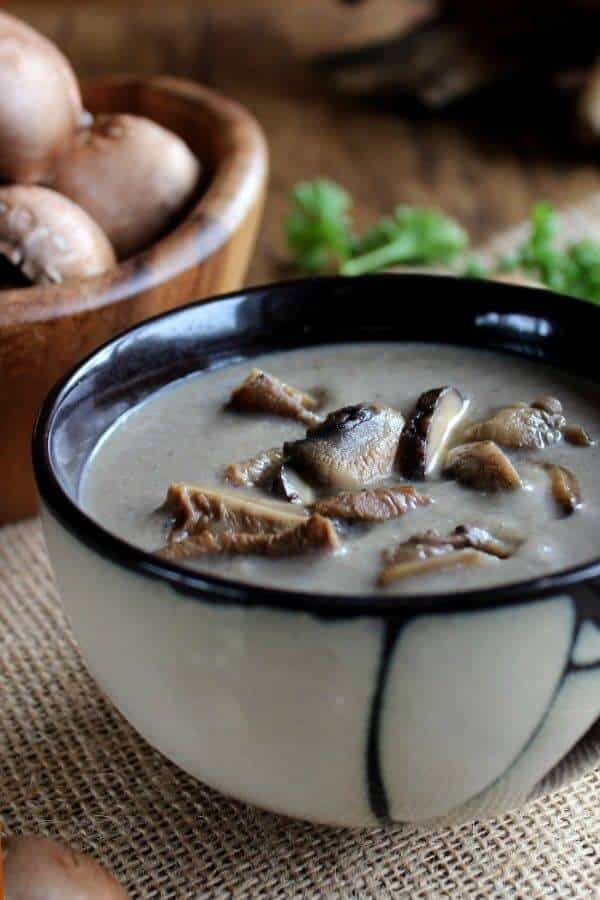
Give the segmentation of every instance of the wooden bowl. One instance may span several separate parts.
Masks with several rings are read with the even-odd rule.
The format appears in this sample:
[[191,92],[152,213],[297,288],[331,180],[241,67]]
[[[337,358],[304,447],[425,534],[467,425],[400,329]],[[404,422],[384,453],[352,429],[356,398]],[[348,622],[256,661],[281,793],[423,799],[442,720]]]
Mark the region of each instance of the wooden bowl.
[[0,494],[0,524],[34,514],[38,505],[30,462],[30,437],[35,416],[47,391],[62,374],[106,339],[141,320],[190,301],[238,288],[245,274],[262,209],[267,170],[267,151],[263,134],[253,117],[237,104],[196,83],[168,77],[145,79],[125,77],[96,82],[84,87],[84,101],[90,112],[129,112],[153,119],[181,136],[202,161],[206,172],[204,187],[197,202],[183,222],[157,243],[98,277],[64,284],[0,291],[0,467],[2,487]]

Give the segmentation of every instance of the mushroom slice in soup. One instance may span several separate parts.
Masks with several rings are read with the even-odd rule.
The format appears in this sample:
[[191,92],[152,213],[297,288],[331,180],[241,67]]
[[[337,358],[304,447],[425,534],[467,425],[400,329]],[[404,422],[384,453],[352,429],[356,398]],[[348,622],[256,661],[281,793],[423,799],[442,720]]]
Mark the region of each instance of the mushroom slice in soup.
[[283,449],[279,448],[272,448],[260,452],[255,456],[242,462],[229,464],[225,471],[225,478],[228,482],[237,486],[255,487],[264,487],[270,485],[282,466],[284,459]]
[[465,442],[491,440],[504,447],[516,449],[543,449],[560,442],[566,422],[562,414],[553,414],[541,409],[518,404],[500,409],[489,418],[473,424],[464,431],[461,438]]
[[380,572],[378,579],[379,586],[384,587],[411,576],[429,574],[450,568],[477,565],[490,558],[487,554],[471,548],[467,548],[446,553],[434,554],[407,560],[389,565]]
[[307,517],[305,511],[291,511],[288,504],[279,501],[244,495],[237,491],[222,490],[181,483],[172,483],[169,488],[163,509],[173,518],[173,526],[170,536],[170,542],[177,542],[203,529],[216,526],[220,529],[253,533],[274,533],[286,530],[304,522]]
[[214,532],[205,529],[181,541],[169,545],[158,552],[161,557],[172,560],[183,560],[208,555],[222,554],[241,555],[258,555],[270,557],[297,556],[320,550],[335,550],[341,545],[332,522],[327,518],[316,514],[304,519],[294,527],[276,533]]
[[582,505],[583,501],[581,490],[577,477],[571,470],[564,466],[553,463],[538,463],[548,474],[550,479],[552,494],[558,506],[565,515],[570,515],[574,512]]
[[444,460],[443,473],[448,476],[454,478],[462,484],[470,486],[483,491],[510,490],[519,489],[522,485],[521,478],[512,463],[496,443],[490,440],[485,440],[460,445],[453,448],[448,452]]
[[322,419],[313,411],[319,407],[319,401],[313,396],[285,383],[277,378],[259,369],[254,368],[243,383],[233,390],[229,403],[229,408],[243,412],[262,412],[296,420],[308,426],[316,425]]
[[413,412],[409,418],[400,443],[399,460],[401,472],[408,478],[423,478],[437,474],[443,455],[452,431],[465,413],[468,403],[461,393],[455,388],[448,385],[427,391],[420,396]]
[[350,489],[359,487],[392,474],[404,423],[403,415],[394,409],[376,404],[364,403],[342,408],[330,413],[322,423],[308,430],[304,439],[286,443],[284,449],[288,464],[317,483],[340,489]]
[[331,517],[349,520],[372,522],[379,522],[399,517],[416,508],[431,503],[431,499],[419,493],[414,487],[407,485],[392,486],[353,492],[342,492],[332,497],[326,498],[316,503],[313,508],[315,512]]
[[595,442],[590,436],[583,426],[575,424],[568,424],[563,430],[563,438],[569,443],[576,446],[584,447],[593,446]]

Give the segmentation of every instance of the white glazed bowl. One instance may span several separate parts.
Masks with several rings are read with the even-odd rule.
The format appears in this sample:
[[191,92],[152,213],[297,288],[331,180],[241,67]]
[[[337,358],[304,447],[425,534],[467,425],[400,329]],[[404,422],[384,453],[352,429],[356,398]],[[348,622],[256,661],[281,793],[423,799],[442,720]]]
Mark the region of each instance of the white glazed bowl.
[[[45,535],[67,612],[89,666],[106,693],[143,736],[184,769],[226,793],[282,813],[331,824],[374,825],[389,821],[418,823],[453,822],[499,813],[580,775],[600,760],[600,561],[547,577],[501,588],[431,596],[342,597],[257,588],[195,573],[138,550],[104,531],[81,510],[76,499],[82,468],[98,438],[123,412],[177,377],[273,349],[345,340],[438,340],[533,354],[597,381],[597,364],[583,336],[596,334],[600,312],[593,307],[525,288],[435,277],[389,275],[364,279],[314,279],[253,289],[172,312],[132,329],[100,349],[61,382],[48,397],[34,434],[34,467],[42,500]],[[396,301],[403,294],[422,298],[409,312]],[[444,301],[431,316],[432,305],[443,292]]]

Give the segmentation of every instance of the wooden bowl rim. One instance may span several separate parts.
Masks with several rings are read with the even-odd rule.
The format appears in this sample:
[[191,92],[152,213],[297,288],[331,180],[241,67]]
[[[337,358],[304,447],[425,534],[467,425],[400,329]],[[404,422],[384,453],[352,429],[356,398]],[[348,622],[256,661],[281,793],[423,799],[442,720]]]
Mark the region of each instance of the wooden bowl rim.
[[[85,280],[55,285],[38,285],[28,288],[0,290],[0,326],[13,326],[46,321],[95,309],[122,301],[167,281],[182,272],[196,267],[225,244],[244,220],[263,188],[268,168],[268,150],[263,131],[252,114],[238,103],[195,81],[168,76],[145,77],[120,75],[87,82],[83,88],[98,85],[115,85],[141,91],[152,88],[185,98],[210,111],[222,128],[227,149],[217,162],[211,177],[197,203],[181,223],[149,248],[120,263],[108,272]],[[156,266],[155,259],[158,248],[160,252],[160,265]]]

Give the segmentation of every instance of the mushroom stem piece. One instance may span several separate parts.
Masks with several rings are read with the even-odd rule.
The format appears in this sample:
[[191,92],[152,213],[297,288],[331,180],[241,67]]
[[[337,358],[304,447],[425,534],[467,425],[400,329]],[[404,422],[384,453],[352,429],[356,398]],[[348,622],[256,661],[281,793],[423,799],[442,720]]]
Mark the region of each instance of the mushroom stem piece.
[[205,530],[199,532],[186,539],[163,548],[158,555],[169,560],[180,560],[215,554],[258,555],[270,557],[281,557],[301,555],[319,550],[335,550],[341,545],[331,520],[316,514],[303,520],[294,527],[278,533],[212,532]]
[[282,532],[306,521],[306,514],[302,511],[291,511],[287,503],[244,495],[237,491],[222,490],[181,483],[172,483],[169,488],[163,509],[173,518],[173,528],[170,535],[170,542],[176,542],[182,540],[199,531],[210,526],[253,534]]
[[583,500],[580,486],[577,478],[571,470],[563,466],[552,463],[540,463],[541,467],[545,469],[550,478],[552,494],[560,510],[567,516],[573,514],[582,504]]
[[563,438],[569,443],[573,445],[582,447],[593,446],[595,442],[581,425],[573,424],[568,424],[563,430]]
[[378,584],[384,587],[411,576],[431,573],[460,566],[468,566],[480,564],[489,556],[473,548],[466,548],[461,550],[435,555],[394,564],[387,567],[379,574]]
[[488,419],[476,423],[467,428],[462,436],[464,442],[491,440],[504,447],[516,449],[543,449],[560,441],[562,436],[562,430],[566,424],[564,417],[560,414],[551,414],[544,410],[520,404],[500,409]]

